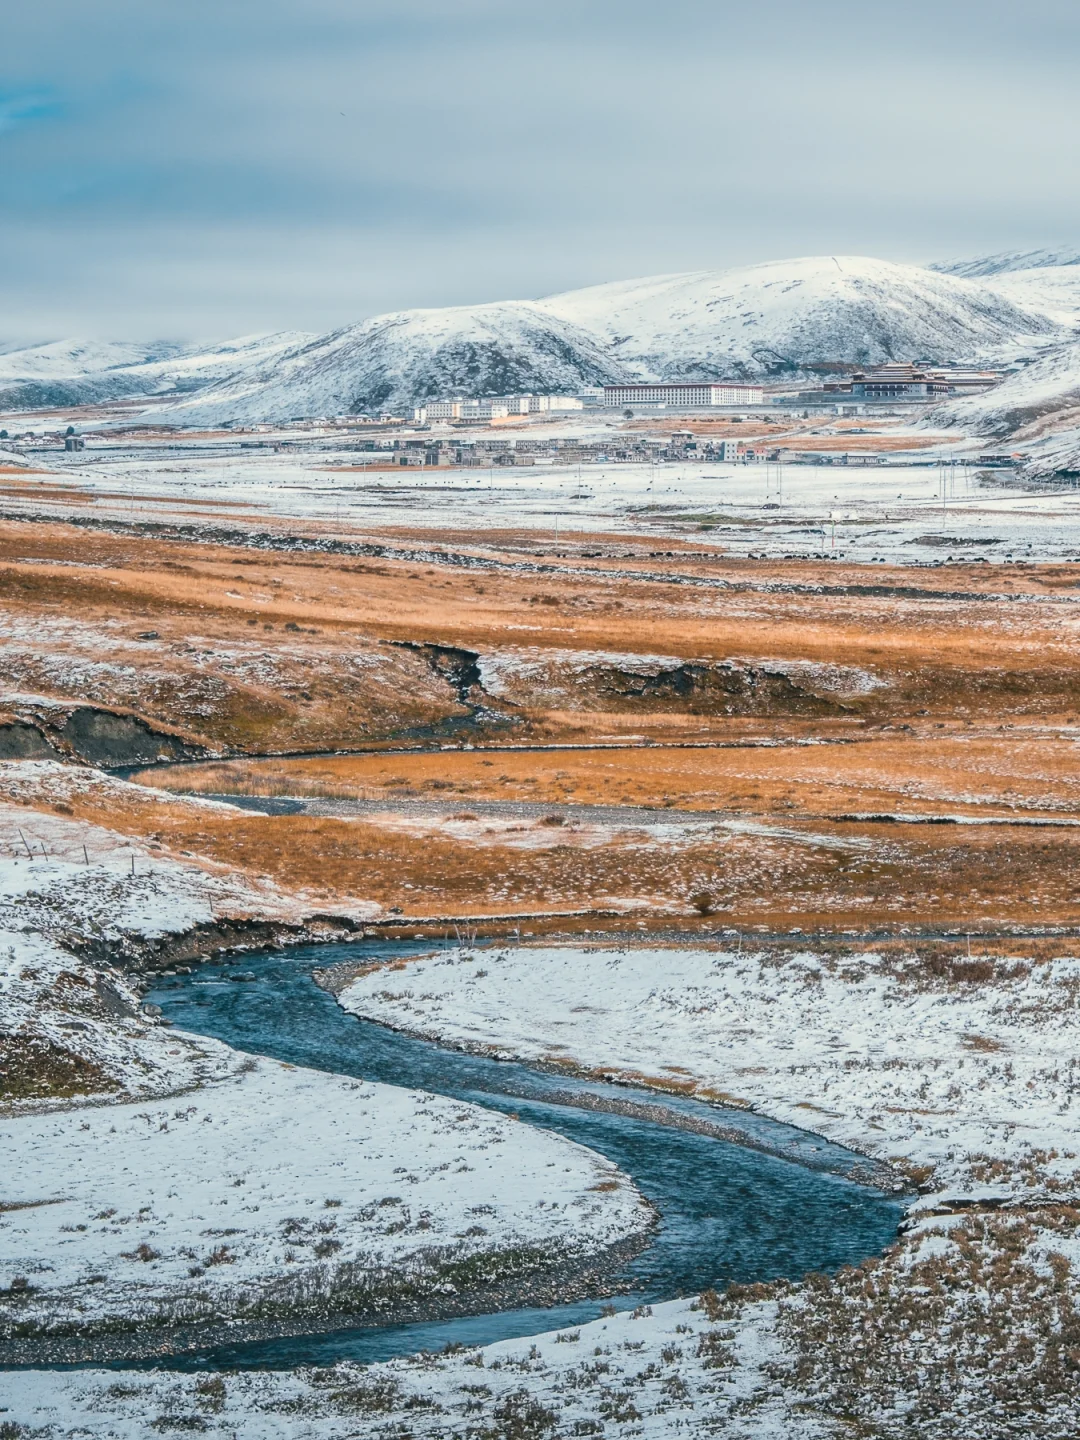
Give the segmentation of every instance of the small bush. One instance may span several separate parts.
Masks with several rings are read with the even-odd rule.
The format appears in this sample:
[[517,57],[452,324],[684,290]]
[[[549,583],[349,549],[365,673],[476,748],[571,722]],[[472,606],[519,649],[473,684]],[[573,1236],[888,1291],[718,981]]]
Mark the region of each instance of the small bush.
[[379,1379],[374,1381],[346,1388],[333,1392],[331,1399],[339,1409],[365,1414],[376,1413],[385,1413],[393,1410],[399,1404],[400,1388],[397,1382],[389,1379]]
[[143,1241],[133,1252],[123,1252],[123,1258],[148,1263],[160,1258],[160,1254],[149,1245]]
[[494,1440],[539,1440],[555,1428],[557,1417],[554,1411],[545,1407],[523,1388],[506,1396],[493,1409],[493,1417],[499,1427],[485,1432]]

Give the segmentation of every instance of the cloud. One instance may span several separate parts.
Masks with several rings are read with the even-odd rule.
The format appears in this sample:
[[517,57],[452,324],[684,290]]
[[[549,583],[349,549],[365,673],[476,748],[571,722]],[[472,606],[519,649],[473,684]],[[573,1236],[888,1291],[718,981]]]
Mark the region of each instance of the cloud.
[[384,308],[534,294],[610,278],[837,249],[912,259],[1078,238],[1080,197],[1061,177],[1077,173],[1080,109],[1071,69],[1080,36],[1080,9],[1054,0],[1031,0],[1022,10],[1001,0],[910,0],[903,16],[853,0],[776,0],[765,10],[721,0],[601,0],[522,7],[491,0],[191,0],[180,6],[146,6],[143,0],[38,0],[6,17],[0,83],[4,177],[0,192],[0,315],[9,335],[67,330],[140,334],[329,327]]
[[62,107],[55,96],[44,90],[19,93],[5,93],[0,90],[0,134],[30,123],[58,115]]

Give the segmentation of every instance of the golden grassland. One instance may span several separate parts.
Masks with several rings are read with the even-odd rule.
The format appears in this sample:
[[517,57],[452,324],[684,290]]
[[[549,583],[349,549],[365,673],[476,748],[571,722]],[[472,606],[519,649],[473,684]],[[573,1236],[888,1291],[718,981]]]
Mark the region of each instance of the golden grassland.
[[893,730],[835,736],[833,743],[759,743],[750,738],[707,743],[678,739],[629,748],[617,738],[587,749],[492,748],[416,753],[380,753],[215,763],[146,773],[147,783],[195,791],[353,798],[372,800],[512,801],[597,806],[658,806],[680,810],[819,819],[858,813],[962,817],[968,819],[1066,818],[1080,811],[1080,777],[1075,736],[1062,728],[1030,726],[991,734],[974,727],[921,726],[901,735]]
[[[1080,677],[1075,660],[1074,566],[921,568],[702,558],[681,548],[586,558],[564,549],[552,574],[521,567],[517,536],[441,534],[442,554],[428,560],[266,550],[81,529],[67,524],[0,523],[0,609],[8,639],[0,649],[0,681],[10,690],[123,707],[231,753],[309,752],[308,758],[181,768],[146,778],[176,788],[377,800],[386,814],[273,816],[175,807],[149,793],[118,808],[90,798],[75,802],[88,818],[319,897],[371,898],[410,917],[610,909],[649,925],[692,915],[690,896],[712,896],[702,923],[836,930],[878,924],[987,929],[1075,922],[1080,830],[1021,826],[1019,820],[1071,820],[1080,797]],[[625,814],[541,827],[537,818],[449,820],[492,801],[657,809],[717,813],[718,825],[652,830]],[[418,646],[435,644],[541,662],[542,679],[512,678],[505,693],[467,695]],[[626,656],[665,656],[659,667],[696,666],[709,683],[640,685]],[[722,665],[760,679],[736,692],[712,684]],[[964,817],[970,825],[888,823],[884,816]],[[419,798],[446,808],[427,816],[397,812]],[[314,755],[310,751],[383,750],[384,754]],[[483,554],[486,569],[461,563]]]

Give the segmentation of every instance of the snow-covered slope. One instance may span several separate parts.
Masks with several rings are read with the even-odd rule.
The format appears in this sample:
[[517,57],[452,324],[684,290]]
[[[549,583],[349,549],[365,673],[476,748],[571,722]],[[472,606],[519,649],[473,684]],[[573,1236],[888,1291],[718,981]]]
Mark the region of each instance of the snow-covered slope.
[[962,398],[934,412],[928,419],[931,424],[945,423],[987,436],[1007,436],[1026,428],[1052,425],[1069,413],[1080,411],[1080,339],[1057,347],[987,392]]
[[862,257],[825,256],[770,263],[726,271],[705,271],[608,284],[557,295],[541,302],[544,309],[599,336],[610,355],[643,376],[734,375],[769,376],[828,366],[916,359],[963,361],[1016,356],[1059,335],[1058,322],[1023,308],[985,285],[915,267]]
[[28,347],[0,347],[0,407],[11,410],[93,403],[128,397],[202,388],[241,369],[265,362],[288,348],[314,338],[300,331],[277,334],[253,335],[211,346],[186,346],[175,342],[135,343],[108,341],[61,340]]
[[1040,312],[1070,328],[1080,325],[1080,250],[1064,248],[1009,252],[931,265],[930,269],[944,274],[977,280],[1019,307]]
[[545,299],[388,314],[294,348],[162,413],[174,423],[275,420],[405,407],[424,398],[458,393],[479,396],[524,390],[571,391],[583,385],[628,378],[791,374],[827,367],[926,357],[939,361],[1015,357],[1062,335],[1058,322],[1014,303],[988,287],[913,267],[864,258],[818,257],[733,270],[664,276],[598,286]]
[[1080,263],[1068,263],[1057,266],[1040,266],[1029,269],[1007,272],[988,278],[985,284],[1016,305],[1041,312],[1072,330],[1080,326]]
[[967,397],[932,412],[927,418],[927,424],[934,427],[951,426],[1018,445],[1025,456],[1025,473],[1034,478],[1080,473],[1080,339],[1056,348],[984,395]]
[[209,389],[187,403],[165,409],[161,417],[180,424],[289,419],[381,409],[399,410],[423,398],[456,394],[479,396],[513,392],[572,392],[580,386],[624,378],[624,370],[587,331],[549,314],[533,302],[509,302],[466,307],[406,311],[383,315],[291,348],[265,365],[255,365],[222,386]]
[[46,380],[86,377],[115,370],[170,360],[184,350],[182,345],[169,342],[142,344],[119,341],[103,341],[64,339],[32,346],[0,345],[0,382],[35,379]]
[[1024,251],[1010,251],[931,264],[928,268],[936,272],[969,278],[983,278],[1035,269],[1080,266],[1080,250],[1069,247]]

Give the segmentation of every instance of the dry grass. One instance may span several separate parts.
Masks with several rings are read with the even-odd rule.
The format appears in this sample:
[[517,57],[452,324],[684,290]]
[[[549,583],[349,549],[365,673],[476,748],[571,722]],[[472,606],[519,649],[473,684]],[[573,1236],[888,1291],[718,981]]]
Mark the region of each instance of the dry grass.
[[[1072,923],[1080,880],[1080,831],[999,830],[988,827],[842,826],[816,840],[817,827],[792,824],[770,834],[709,829],[659,838],[647,830],[545,825],[542,819],[518,823],[460,822],[368,818],[357,820],[192,809],[131,788],[123,799],[90,791],[70,797],[75,816],[160,843],[165,851],[243,873],[307,895],[313,908],[324,909],[364,898],[399,907],[409,918],[617,909],[653,924],[689,921],[705,931],[732,925],[811,929],[935,927],[980,931],[1008,924]],[[710,915],[701,917],[691,899],[704,890],[714,898]]]
[[[665,748],[663,742],[626,749],[626,738],[593,749],[542,751],[536,749],[338,756],[218,764],[147,773],[146,782],[185,790],[395,800],[405,798],[665,807],[693,811],[719,811],[790,819],[833,817],[850,813],[952,815],[980,818],[1068,817],[1080,814],[1080,767],[1074,733],[1036,727],[990,733],[963,727],[922,726],[909,732],[853,735],[833,745],[723,748]],[[698,745],[691,737],[673,742]]]
[[816,1410],[844,1418],[846,1434],[879,1440],[911,1435],[940,1440],[962,1435],[978,1440],[1010,1436],[1055,1437],[1076,1434],[1077,1367],[1080,1356],[1080,1319],[1070,1262],[1055,1247],[1074,1243],[1080,1213],[1065,1206],[1030,1214],[976,1215],[950,1228],[947,1245],[920,1256],[918,1242],[906,1242],[891,1253],[833,1277],[811,1277],[808,1289],[781,1303],[781,1328],[797,1356],[794,1380]]
[[[1080,796],[1074,730],[1080,716],[1080,674],[1060,607],[1040,602],[1075,584],[1075,568],[1061,565],[988,573],[981,566],[917,571],[692,556],[635,557],[628,577],[614,558],[568,561],[557,576],[519,571],[513,535],[441,538],[450,551],[487,554],[495,568],[189,544],[46,525],[0,525],[0,609],[26,643],[0,649],[0,680],[13,688],[120,705],[219,745],[248,751],[350,749],[404,739],[432,750],[438,726],[467,716],[453,686],[406,640],[549,657],[542,679],[509,678],[507,693],[485,698],[512,723],[471,734],[478,749],[262,762],[245,773],[229,767],[173,771],[161,783],[238,791],[445,801],[447,816],[494,799],[723,811],[782,833],[699,832],[661,840],[646,830],[510,832],[481,820],[454,834],[437,824],[194,814],[147,799],[86,817],[163,836],[163,844],[322,898],[361,897],[401,906],[409,916],[632,905],[661,918],[692,914],[690,896],[708,891],[716,914],[691,922],[835,928],[910,921],[986,929],[1000,923],[1074,923],[1078,832],[1001,826],[939,827],[839,821],[846,814],[963,813],[974,817],[1075,816]],[[694,663],[707,676],[723,661],[775,677],[777,664],[804,665],[736,696],[708,685],[641,690],[595,652],[661,654]],[[874,685],[832,692],[807,662],[873,677]],[[507,743],[573,743],[587,750],[482,750]],[[722,590],[671,584],[672,574],[727,580]],[[1031,598],[1020,607],[993,598],[1006,586]]]
[[[613,561],[573,561],[571,574],[542,577],[517,571],[511,536],[486,540],[501,568],[484,572],[447,565],[200,546],[73,530],[69,525],[0,525],[0,613],[34,637],[22,652],[0,651],[0,681],[18,688],[125,706],[203,735],[212,744],[252,749],[344,748],[464,713],[447,685],[435,682],[423,662],[386,642],[435,641],[488,653],[502,648],[671,655],[707,667],[727,661],[839,665],[874,673],[879,688],[843,699],[844,714],[861,723],[911,723],[926,709],[934,719],[992,724],[1023,717],[1062,721],[1080,712],[1080,680],[1059,611],[1036,603],[1009,608],[990,597],[1001,589],[1038,598],[1076,585],[1072,567],[1055,566],[991,575],[976,567],[907,572],[807,563],[688,558],[633,559],[633,569],[654,579],[627,579]],[[587,739],[607,726],[662,737],[677,726],[684,734],[718,738],[745,732],[746,710],[731,716],[718,695],[622,697],[591,691],[587,681],[568,681],[561,695],[513,695],[518,734]],[[758,734],[811,733],[796,712],[774,703],[760,714],[772,726]],[[78,665],[77,684],[63,681],[66,661],[122,658],[124,677]],[[723,591],[666,583],[671,575],[724,580],[735,588]],[[835,593],[846,584],[905,587],[905,595]],[[986,599],[944,602],[936,596],[955,587]],[[800,593],[768,588],[778,579],[810,588]],[[379,661],[359,671],[354,661],[359,651]],[[148,628],[160,635],[153,645],[135,641]],[[268,652],[273,662],[264,679],[259,664]]]

